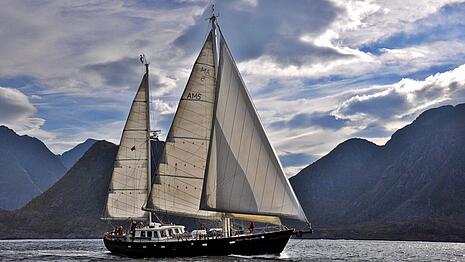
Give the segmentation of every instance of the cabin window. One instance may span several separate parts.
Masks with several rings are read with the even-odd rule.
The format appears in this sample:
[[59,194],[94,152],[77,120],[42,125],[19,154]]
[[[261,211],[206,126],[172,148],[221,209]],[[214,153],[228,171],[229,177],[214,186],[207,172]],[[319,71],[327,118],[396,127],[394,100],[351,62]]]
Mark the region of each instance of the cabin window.
[[161,232],[159,231],[155,232],[157,233],[157,237],[160,238],[161,238]]
[[145,231],[141,231],[141,237],[145,237],[146,236],[146,232]]
[[147,237],[150,238],[152,238],[152,231],[148,231],[147,233]]
[[175,229],[172,229],[172,234],[170,235],[176,235],[177,233]]

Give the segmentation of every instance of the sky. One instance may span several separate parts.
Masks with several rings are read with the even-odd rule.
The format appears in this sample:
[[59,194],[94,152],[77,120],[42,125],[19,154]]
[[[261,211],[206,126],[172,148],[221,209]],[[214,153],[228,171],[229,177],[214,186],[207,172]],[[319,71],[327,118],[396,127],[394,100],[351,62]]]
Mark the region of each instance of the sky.
[[145,70],[139,62],[139,54],[145,53],[151,63],[152,129],[162,129],[162,138],[167,133],[180,97],[195,59],[209,30],[207,18],[211,15],[211,3],[219,14],[218,22],[250,92],[266,131],[289,176],[331,151],[338,144],[352,137],[361,137],[382,146],[396,130],[410,123],[424,110],[448,104],[455,105],[465,101],[465,1],[451,0],[394,0],[386,1],[342,0],[315,0],[307,1],[265,0],[195,1],[191,0],[127,1],[64,0],[60,1],[3,0],[0,12],[0,123],[18,132],[39,138],[55,153],[61,153],[90,137],[118,143],[131,102]]

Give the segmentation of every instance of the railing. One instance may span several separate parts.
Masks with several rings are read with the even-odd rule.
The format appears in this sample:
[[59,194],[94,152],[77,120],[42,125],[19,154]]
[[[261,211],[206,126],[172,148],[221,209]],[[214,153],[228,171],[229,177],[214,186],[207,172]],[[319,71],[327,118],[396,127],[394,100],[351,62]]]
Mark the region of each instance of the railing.
[[[123,241],[125,240],[135,242],[147,241],[156,242],[184,241],[201,240],[221,239],[224,238],[223,232],[219,231],[207,231],[207,233],[203,235],[198,234],[194,235],[188,232],[185,232],[181,234],[175,234],[168,237],[161,237],[163,238],[142,236],[138,237],[133,237],[126,233],[126,232],[122,235],[117,235],[112,232],[107,232],[105,235],[106,238],[116,240]],[[250,231],[249,229],[241,230],[235,228],[231,229],[231,237],[240,236],[246,236],[255,235],[280,231],[288,229],[284,226],[266,226],[264,227],[257,227]]]

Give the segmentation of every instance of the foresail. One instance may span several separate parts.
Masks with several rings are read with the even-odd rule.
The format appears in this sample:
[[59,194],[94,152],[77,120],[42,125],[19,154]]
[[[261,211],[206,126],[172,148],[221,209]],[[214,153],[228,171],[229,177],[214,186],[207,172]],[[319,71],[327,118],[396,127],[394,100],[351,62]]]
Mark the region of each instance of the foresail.
[[147,197],[148,184],[147,175],[148,159],[147,136],[149,128],[148,125],[148,89],[147,74],[143,78],[132,104],[122,135],[113,170],[107,202],[105,217],[115,219],[140,218],[145,218],[146,212],[140,209],[144,206]]
[[215,70],[213,36],[211,31],[194,65],[185,89],[180,100],[173,122],[167,137],[163,154],[157,169],[157,173],[146,208],[150,210],[161,211],[188,216],[205,217],[218,217],[215,212],[199,211],[199,206],[211,130],[215,93]]
[[222,36],[220,36],[220,58],[218,74],[218,98],[214,122],[213,133],[201,201],[201,209],[206,210],[233,213],[264,215],[272,215],[282,217],[287,217],[306,221],[305,215],[284,173],[281,165],[265,133],[253,104],[230,52]]

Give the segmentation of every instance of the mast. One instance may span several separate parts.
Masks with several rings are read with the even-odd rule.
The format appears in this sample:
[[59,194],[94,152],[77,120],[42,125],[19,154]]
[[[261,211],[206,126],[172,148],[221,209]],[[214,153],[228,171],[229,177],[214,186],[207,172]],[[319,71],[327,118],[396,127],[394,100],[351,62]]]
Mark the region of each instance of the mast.
[[[146,59],[144,54],[144,62],[146,73],[147,89],[146,87],[147,108],[146,106],[147,114],[147,120],[146,118],[147,124],[147,183],[147,198],[148,200],[150,196],[151,182],[151,149],[150,132],[151,128],[150,121],[150,107],[149,74],[149,64]],[[152,215],[151,211],[147,211],[147,216],[149,226],[152,221]]]
[[[213,41],[213,54],[215,69],[215,78],[217,84],[218,82],[218,53],[216,39],[216,21],[217,15],[215,15],[214,11],[214,3],[212,6],[212,15],[209,19],[211,24],[211,28]],[[222,216],[222,223],[223,233],[224,237],[229,237],[230,235],[231,229],[231,225],[230,218],[225,214],[227,213],[223,213]],[[216,89],[215,87],[216,94],[215,96],[214,111],[212,112],[216,112],[217,100],[218,90],[218,86],[216,83]],[[214,116],[213,118],[212,125],[212,129],[211,129],[213,132],[214,120]],[[213,133],[212,131],[210,137],[212,137]],[[210,152],[210,147],[209,150]]]

